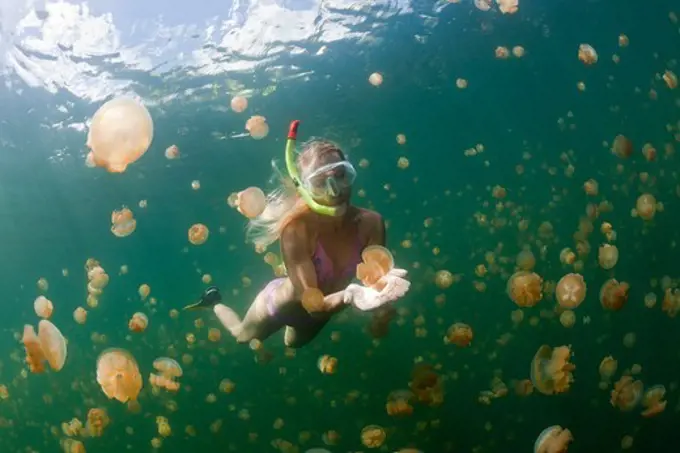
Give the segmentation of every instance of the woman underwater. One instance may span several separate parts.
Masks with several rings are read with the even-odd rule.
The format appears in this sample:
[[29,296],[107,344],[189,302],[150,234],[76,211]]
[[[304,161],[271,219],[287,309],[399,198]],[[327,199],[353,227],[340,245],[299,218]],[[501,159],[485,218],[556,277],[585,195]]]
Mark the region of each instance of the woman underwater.
[[[395,268],[381,279],[385,289],[379,290],[351,283],[361,259],[361,253],[368,245],[385,245],[385,227],[382,217],[376,212],[352,206],[350,200],[356,170],[337,146],[325,140],[314,140],[306,143],[296,159],[295,145],[299,121],[293,121],[290,127],[286,149],[286,165],[294,186],[286,185],[268,195],[265,211],[248,225],[248,238],[258,246],[267,246],[278,240],[288,277],[274,279],[258,294],[242,320],[232,309],[221,303],[221,297],[216,287],[208,288],[198,303],[186,308],[213,306],[219,319],[239,343],[246,343],[254,339],[264,340],[285,326],[284,341],[287,347],[298,348],[310,342],[323,328],[334,314],[351,305],[363,310],[373,310],[401,297],[408,291],[410,284],[406,279],[406,271]],[[318,288],[324,295],[320,310],[309,313],[301,303],[303,293],[311,288]]]

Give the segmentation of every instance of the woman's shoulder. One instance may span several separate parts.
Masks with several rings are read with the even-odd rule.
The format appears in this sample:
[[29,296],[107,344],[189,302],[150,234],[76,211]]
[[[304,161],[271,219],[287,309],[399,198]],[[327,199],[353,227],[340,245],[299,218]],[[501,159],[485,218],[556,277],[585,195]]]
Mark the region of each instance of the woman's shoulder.
[[355,218],[360,231],[368,233],[376,229],[382,228],[383,222],[383,218],[378,212],[367,209],[361,208],[356,208],[357,212]]

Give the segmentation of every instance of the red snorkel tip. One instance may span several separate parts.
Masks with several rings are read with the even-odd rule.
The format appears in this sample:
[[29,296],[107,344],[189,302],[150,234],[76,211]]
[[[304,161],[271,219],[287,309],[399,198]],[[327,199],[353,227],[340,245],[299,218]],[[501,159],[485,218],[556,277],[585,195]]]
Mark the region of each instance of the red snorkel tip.
[[300,121],[301,120],[293,120],[290,124],[287,138],[292,140],[296,140],[297,136],[298,129]]

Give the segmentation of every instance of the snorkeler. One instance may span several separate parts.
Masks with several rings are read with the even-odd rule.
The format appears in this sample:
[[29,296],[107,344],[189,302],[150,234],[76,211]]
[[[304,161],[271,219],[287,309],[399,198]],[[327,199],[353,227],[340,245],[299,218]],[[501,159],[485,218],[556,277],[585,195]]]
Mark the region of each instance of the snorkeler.
[[[221,303],[219,291],[215,286],[206,289],[200,301],[186,308],[212,307],[225,328],[242,344],[255,339],[264,340],[285,326],[284,342],[286,346],[296,348],[307,344],[320,332],[334,314],[351,305],[365,311],[378,309],[400,298],[408,291],[410,284],[403,269],[394,269],[382,278],[381,290],[352,283],[363,250],[370,245],[385,245],[385,227],[382,217],[376,212],[352,206],[350,201],[356,170],[337,146],[325,140],[313,140],[305,144],[296,159],[295,145],[299,121],[293,121],[290,126],[286,148],[286,165],[290,179],[282,178],[282,187],[268,195],[265,211],[249,223],[248,236],[257,245],[265,247],[279,240],[287,277],[274,279],[258,294],[242,320],[232,309]],[[308,312],[301,303],[303,293],[310,288],[317,288],[324,294],[321,311]]]

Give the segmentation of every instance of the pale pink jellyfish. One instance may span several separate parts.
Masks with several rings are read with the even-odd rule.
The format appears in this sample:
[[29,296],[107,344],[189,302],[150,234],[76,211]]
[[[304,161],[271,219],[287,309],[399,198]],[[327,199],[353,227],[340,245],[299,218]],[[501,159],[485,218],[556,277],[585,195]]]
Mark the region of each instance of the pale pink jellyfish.
[[370,84],[376,87],[381,85],[383,82],[383,75],[377,72],[375,72],[370,75],[368,80]]
[[237,113],[241,113],[246,110],[248,106],[248,99],[242,96],[235,96],[231,101],[230,105],[232,110],[236,112]]
[[198,223],[193,225],[188,231],[189,242],[195,245],[200,245],[204,244],[207,240],[209,236],[209,231],[207,227],[202,224]]
[[534,445],[534,453],[566,453],[568,449],[568,445],[573,441],[573,437],[571,433],[568,429],[564,429],[560,426],[555,425],[544,429],[538,437]]
[[88,134],[87,145],[92,151],[95,165],[106,168],[110,172],[124,172],[128,165],[136,161],[148,150],[153,138],[153,121],[147,109],[137,101],[129,98],[118,98],[107,102],[97,111],[93,117]]
[[560,306],[567,309],[574,309],[580,305],[585,298],[586,292],[586,285],[581,274],[570,273],[562,277],[559,281],[556,288],[556,297]]
[[109,281],[109,277],[102,267],[96,266],[91,269],[88,272],[89,286],[97,290],[101,290],[106,287]]
[[165,155],[166,159],[171,160],[177,159],[180,157],[180,153],[179,148],[175,145],[170,145],[165,151]]
[[250,118],[246,123],[245,128],[250,134],[252,138],[257,140],[265,138],[268,134],[269,130],[269,126],[266,122],[266,118],[262,116],[256,115]]
[[79,324],[85,324],[85,323],[87,319],[87,311],[82,307],[77,307],[74,312],[73,315],[75,321]]
[[38,335],[43,353],[51,368],[56,371],[60,371],[63,367],[67,356],[67,348],[66,341],[58,328],[48,320],[41,320],[38,325]]
[[97,361],[97,380],[106,396],[110,399],[115,399],[125,404],[129,400],[136,401],[143,385],[142,378],[137,363],[132,355],[127,351],[120,349],[108,349],[101,354]]
[[34,373],[41,373],[45,370],[43,362],[44,362],[45,358],[40,341],[32,325],[25,325],[22,339],[22,343],[24,344],[26,355],[26,362],[29,366],[29,370]]
[[124,237],[128,236],[134,232],[136,228],[136,220],[134,219],[132,211],[128,207],[123,207],[121,210],[113,211],[111,219],[112,225],[111,230],[114,235],[118,237]]
[[49,319],[53,312],[53,305],[51,301],[45,297],[41,295],[36,298],[34,302],[34,309],[37,315],[38,316],[45,319]]
[[237,210],[247,218],[252,219],[257,217],[264,211],[266,204],[266,198],[264,193],[259,187],[250,187],[238,193],[236,203]]
[[148,323],[148,317],[144,313],[138,312],[134,313],[128,324],[129,330],[137,333],[142,332],[147,329]]

